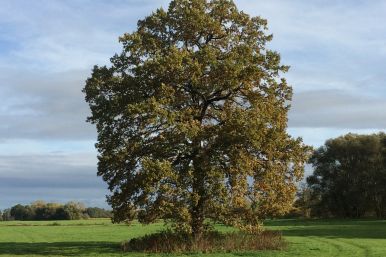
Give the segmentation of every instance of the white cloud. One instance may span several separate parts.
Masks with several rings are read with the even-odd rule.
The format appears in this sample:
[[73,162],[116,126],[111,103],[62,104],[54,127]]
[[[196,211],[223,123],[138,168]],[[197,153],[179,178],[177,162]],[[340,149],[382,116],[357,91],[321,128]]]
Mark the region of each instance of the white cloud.
[[369,97],[364,94],[360,96],[352,94],[350,91],[334,90],[319,90],[315,91],[301,92],[294,96],[292,109],[289,115],[289,127],[309,127],[311,128],[326,127],[343,129],[344,128],[348,130],[353,129],[382,129],[386,128],[386,113],[381,110],[386,110],[386,102],[384,98],[378,97]]
[[0,109],[0,139],[13,139],[17,138],[32,139],[66,139],[70,140],[75,139],[81,140],[90,139],[96,140],[95,128],[92,125],[85,122],[87,116],[89,116],[89,110],[81,91],[88,75],[88,71],[72,71],[57,73],[40,74],[21,70],[22,76],[16,71],[12,70],[0,77],[7,83],[0,90],[0,96],[4,99],[2,107]]
[[108,3],[103,1],[54,1],[50,0],[24,1],[2,1],[2,7],[0,11],[0,24],[8,29],[1,36],[17,46],[9,51],[0,63],[0,67],[8,67],[50,71],[63,71],[90,68],[95,64],[105,64],[112,55],[119,50],[118,37],[125,32],[133,30],[136,26],[137,20],[149,14],[155,6],[165,5],[165,1],[141,1],[140,5],[138,1],[112,1]]

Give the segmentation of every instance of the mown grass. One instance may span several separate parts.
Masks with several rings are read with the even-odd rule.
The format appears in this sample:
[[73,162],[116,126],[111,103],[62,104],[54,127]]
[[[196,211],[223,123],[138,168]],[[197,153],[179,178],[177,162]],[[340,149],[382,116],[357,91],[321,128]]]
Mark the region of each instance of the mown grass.
[[[53,256],[57,257],[64,256],[147,256],[151,257],[160,256],[218,257],[222,256],[229,257],[243,256],[248,257],[256,256],[267,257],[306,256],[348,256],[352,257],[361,256],[386,256],[386,221],[366,220],[275,220],[266,222],[267,228],[282,231],[285,238],[288,243],[288,248],[281,251],[264,251],[241,253],[216,253],[204,254],[200,253],[172,255],[162,254],[130,253],[123,253],[119,247],[122,241],[163,230],[162,223],[147,226],[136,224],[131,226],[111,224],[109,220],[104,219],[92,220],[80,221],[57,221],[58,224],[53,225],[54,222],[0,222],[0,256]],[[218,226],[219,231],[230,231],[228,227]]]

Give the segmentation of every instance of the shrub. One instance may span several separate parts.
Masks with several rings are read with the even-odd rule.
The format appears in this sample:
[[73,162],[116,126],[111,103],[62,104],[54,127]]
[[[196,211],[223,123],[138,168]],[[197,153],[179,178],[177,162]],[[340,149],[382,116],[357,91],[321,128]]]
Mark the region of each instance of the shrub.
[[283,249],[286,245],[279,231],[264,231],[257,235],[255,234],[249,234],[242,232],[236,232],[223,234],[218,232],[209,232],[205,234],[200,238],[195,238],[188,234],[179,233],[175,233],[171,231],[165,231],[149,235],[139,238],[135,238],[122,243],[122,250],[128,252],[140,252],[163,253],[167,253],[210,252],[252,251],[261,250],[276,250]]

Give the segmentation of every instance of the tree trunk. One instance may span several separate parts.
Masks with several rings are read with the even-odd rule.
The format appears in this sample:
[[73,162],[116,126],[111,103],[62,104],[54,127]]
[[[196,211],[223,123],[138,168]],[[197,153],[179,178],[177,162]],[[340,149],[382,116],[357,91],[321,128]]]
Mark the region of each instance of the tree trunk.
[[191,223],[193,237],[196,239],[197,239],[201,238],[204,232],[204,214],[203,205],[201,200],[199,200],[199,203],[195,206],[194,206],[191,214],[192,220],[192,225]]
[[197,239],[201,238],[204,232],[204,224],[205,216],[204,212],[205,204],[205,199],[207,198],[205,186],[205,171],[201,168],[205,161],[201,158],[196,158],[193,162],[194,169],[193,176],[193,186],[192,184],[193,194],[199,199],[194,199],[191,208],[191,227],[193,236]]

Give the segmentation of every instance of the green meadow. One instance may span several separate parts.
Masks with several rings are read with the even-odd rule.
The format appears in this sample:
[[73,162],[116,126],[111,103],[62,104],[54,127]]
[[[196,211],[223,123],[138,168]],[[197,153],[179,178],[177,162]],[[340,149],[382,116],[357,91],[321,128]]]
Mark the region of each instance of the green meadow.
[[[140,253],[123,253],[120,249],[120,243],[125,240],[158,231],[164,228],[162,223],[145,226],[134,224],[129,227],[123,224],[111,224],[108,219],[92,219],[79,221],[45,221],[21,222],[17,221],[7,222],[0,222],[0,256],[114,256],[187,256],[191,257],[206,256],[210,257],[253,256],[329,256],[386,256],[386,221],[372,220],[274,220],[266,222],[266,228],[273,230],[281,230],[288,244],[287,249],[280,251],[269,251],[238,253],[220,253],[204,254],[200,253],[173,255],[163,255]],[[226,231],[231,229],[218,225],[219,230]]]

